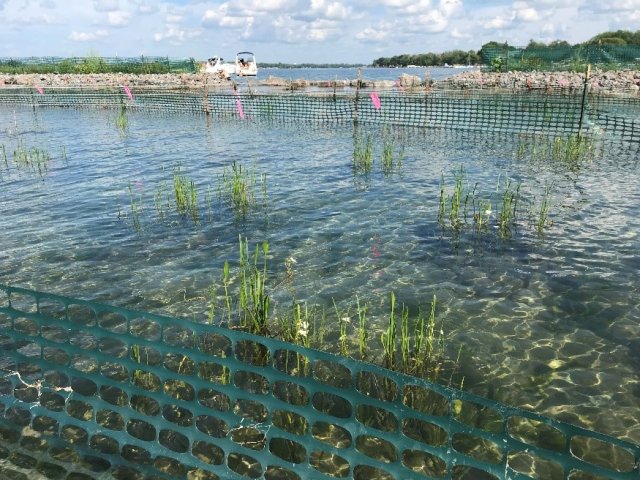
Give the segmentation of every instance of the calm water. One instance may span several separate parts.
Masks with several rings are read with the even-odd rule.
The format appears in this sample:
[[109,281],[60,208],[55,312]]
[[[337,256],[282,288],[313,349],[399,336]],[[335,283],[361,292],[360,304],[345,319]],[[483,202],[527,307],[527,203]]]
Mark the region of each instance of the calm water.
[[[275,68],[263,68],[259,67],[257,79],[265,79],[271,76],[294,80],[302,78],[309,80],[353,80],[357,79],[358,73],[358,68],[289,68],[285,69]],[[390,80],[394,81],[403,74],[414,75],[424,79],[427,71],[426,67],[410,68],[384,68],[362,67],[361,74],[363,79],[372,81],[385,80]],[[459,73],[474,69],[475,67],[454,68],[434,67],[429,67],[428,70],[430,80],[442,80]]]
[[[214,283],[220,296],[223,261],[237,264],[238,235],[246,236],[252,246],[266,239],[270,245],[269,261],[274,309],[286,308],[293,298],[333,310],[333,301],[352,314],[356,296],[369,305],[373,344],[386,324],[390,291],[414,311],[436,295],[449,355],[455,357],[460,347],[465,389],[633,441],[640,441],[640,237],[640,187],[638,146],[600,145],[593,159],[571,162],[516,155],[519,139],[513,136],[405,129],[371,130],[376,164],[368,175],[352,172],[353,130],[346,126],[294,125],[212,120],[201,117],[130,114],[125,135],[115,127],[115,112],[15,109],[0,105],[0,282],[39,290],[205,321],[208,312],[207,289]],[[521,183],[522,204],[534,212],[546,186],[551,186],[550,226],[539,236],[524,213],[509,238],[501,238],[493,226],[481,236],[468,229],[457,236],[437,224],[441,177],[449,187],[462,166],[469,185],[496,206],[496,185],[508,178]],[[259,208],[242,221],[216,198],[221,174],[235,161],[266,177],[266,209]],[[197,185],[201,219],[198,224],[170,213],[160,218],[153,203],[164,182],[171,187],[171,170],[177,166]],[[13,151],[19,146],[46,150],[52,157],[44,174],[13,164]],[[402,166],[392,174],[382,174],[379,164],[384,138],[393,138],[395,149],[405,148]],[[129,186],[141,210],[138,230],[133,223]],[[336,339],[338,325],[328,324],[327,339]],[[292,267],[290,284],[285,281],[287,260]]]

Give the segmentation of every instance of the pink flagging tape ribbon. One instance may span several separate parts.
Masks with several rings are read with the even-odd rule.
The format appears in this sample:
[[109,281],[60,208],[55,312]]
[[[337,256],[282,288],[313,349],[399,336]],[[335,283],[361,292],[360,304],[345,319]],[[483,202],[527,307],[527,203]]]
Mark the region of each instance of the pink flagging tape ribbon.
[[236,97],[236,109],[240,118],[244,120],[245,116],[243,109],[242,103],[239,95],[237,91],[234,89],[234,94]]
[[133,96],[131,91],[127,85],[123,86],[123,89],[125,93],[129,99],[129,100],[133,100]]
[[41,87],[35,87],[36,91],[40,94],[43,95],[44,93],[44,89]]
[[373,104],[373,105],[377,112],[378,111],[379,111],[381,107],[381,102],[379,97],[377,93],[375,92],[371,92],[369,95]]

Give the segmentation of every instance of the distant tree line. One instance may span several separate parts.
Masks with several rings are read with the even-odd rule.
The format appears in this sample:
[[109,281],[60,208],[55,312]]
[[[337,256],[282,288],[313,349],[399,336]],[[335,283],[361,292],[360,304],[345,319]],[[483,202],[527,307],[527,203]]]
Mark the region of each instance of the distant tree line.
[[424,66],[464,65],[474,65],[481,62],[481,56],[475,51],[454,50],[441,53],[405,54],[389,57],[382,57],[373,61],[372,65],[375,67],[405,67],[409,65]]
[[[468,51],[456,50],[439,53],[405,54],[388,57],[382,57],[373,61],[372,65],[380,67],[405,67],[409,65],[427,66],[460,65],[479,64],[483,62],[481,54],[482,49],[498,48],[509,49],[516,49],[505,42],[490,41],[484,44],[479,51]],[[619,30],[617,31],[603,32],[578,45],[640,45],[640,30],[634,31]],[[532,39],[525,48],[529,50],[560,49],[569,49],[574,46],[563,40],[555,40],[548,43],[536,41]]]

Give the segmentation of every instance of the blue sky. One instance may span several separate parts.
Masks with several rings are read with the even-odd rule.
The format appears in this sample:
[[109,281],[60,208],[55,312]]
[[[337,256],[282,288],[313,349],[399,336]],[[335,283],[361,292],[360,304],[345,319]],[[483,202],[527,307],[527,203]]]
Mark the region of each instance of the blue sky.
[[635,31],[640,28],[640,0],[532,0],[526,1],[430,0],[61,0],[0,0],[0,57],[33,56],[82,56],[90,54],[117,56],[157,55],[175,57],[193,57],[200,60],[216,55],[231,58],[240,50],[255,51],[258,62],[369,63],[379,57],[407,53],[440,52],[454,49],[475,50],[489,40],[507,41],[512,45],[526,45],[530,39],[545,41],[560,39],[575,43],[583,41],[602,31],[623,29]]

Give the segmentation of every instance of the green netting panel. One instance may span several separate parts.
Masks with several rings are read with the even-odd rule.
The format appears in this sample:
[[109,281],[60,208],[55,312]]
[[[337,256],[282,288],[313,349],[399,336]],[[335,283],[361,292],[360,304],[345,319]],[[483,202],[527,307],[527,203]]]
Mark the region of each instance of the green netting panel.
[[484,65],[494,69],[499,66],[502,71],[515,70],[581,70],[585,65],[590,64],[603,68],[640,68],[640,45],[585,45],[565,46],[561,45],[550,47],[532,47],[496,46],[482,48],[481,55]]
[[159,74],[163,73],[184,72],[193,73],[197,71],[195,59],[174,58],[153,56],[127,57],[97,57],[26,57],[0,58],[0,72],[5,73],[119,73]]
[[224,478],[307,479],[354,478],[363,480],[424,478],[471,479],[587,478],[638,479],[640,463],[640,446],[500,404],[467,393],[389,371],[376,366],[244,332],[28,290],[0,285],[0,456],[15,467],[53,473],[50,478],[95,478],[108,473],[117,478]]
[[17,104],[47,107],[97,108],[121,108],[154,112],[159,114],[186,113],[207,114],[219,117],[239,118],[239,104],[246,119],[342,123],[383,124],[433,128],[461,129],[499,132],[565,135],[579,133],[581,124],[583,133],[594,132],[612,137],[621,136],[627,140],[640,141],[640,130],[636,120],[640,115],[640,99],[626,95],[615,95],[591,92],[583,99],[582,91],[554,89],[537,90],[533,89],[498,91],[485,89],[449,90],[432,89],[421,93],[399,92],[383,92],[379,93],[380,107],[376,107],[366,92],[357,94],[275,94],[269,93],[237,94],[206,90],[201,91],[142,88],[133,88],[133,99],[129,99],[120,87],[98,88],[47,88],[40,93],[36,89],[22,88],[0,89],[0,104]]

